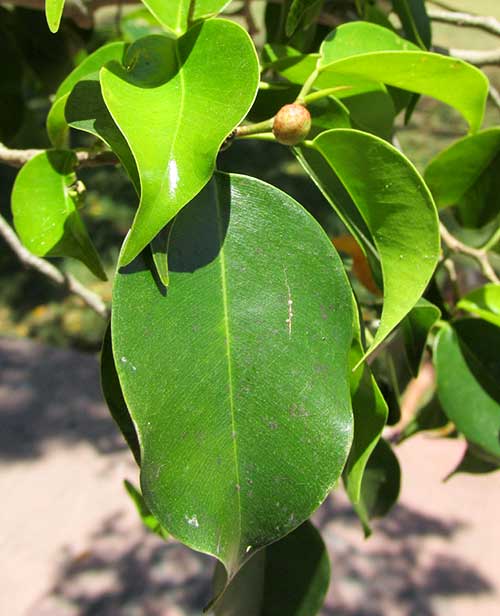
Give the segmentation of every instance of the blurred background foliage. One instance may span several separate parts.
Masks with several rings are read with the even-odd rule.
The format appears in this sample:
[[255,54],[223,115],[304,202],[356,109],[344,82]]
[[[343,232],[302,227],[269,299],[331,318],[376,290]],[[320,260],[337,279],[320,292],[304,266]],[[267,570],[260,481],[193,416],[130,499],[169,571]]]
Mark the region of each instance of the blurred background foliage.
[[[147,10],[138,6],[104,7],[96,12],[94,29],[89,30],[77,27],[71,20],[64,19],[60,31],[53,36],[48,30],[43,12],[22,8],[8,9],[0,6],[0,57],[9,59],[3,67],[0,101],[0,141],[14,148],[44,148],[50,146],[45,129],[45,119],[50,106],[50,98],[61,81],[84,57],[106,42],[122,38],[130,41],[149,33],[162,31]],[[0,238],[0,334],[30,337],[61,346],[72,346],[92,352],[99,349],[106,324],[74,296],[68,295],[37,273],[23,268]],[[113,272],[121,243],[132,220],[137,201],[133,188],[120,168],[103,167],[80,170],[79,175],[87,189],[82,213],[109,277],[108,283],[97,280],[78,261],[58,258],[58,266],[71,273],[106,300],[110,300]],[[253,175],[285,190],[312,212],[332,238],[344,233],[341,222],[286,148],[274,143],[239,141],[219,155],[219,168]],[[402,115],[397,118],[396,132],[404,151],[420,170],[439,151],[466,133],[466,126],[456,112],[441,103],[423,97],[406,127]],[[433,23],[433,42],[435,46],[474,49],[495,48],[496,39],[483,31]],[[10,194],[17,170],[0,164],[0,211],[10,221]],[[500,18],[500,2],[496,0],[454,0],[453,7]],[[252,4],[253,17],[259,30],[254,36],[257,46],[263,37],[265,3],[255,0]],[[499,110],[489,102],[484,127],[499,124]],[[500,67],[486,67],[485,72],[495,87],[500,88]],[[368,304],[379,300],[353,279],[356,290]],[[89,146],[93,143],[80,134],[72,134],[72,146]],[[346,1],[330,0],[329,9],[333,14],[338,6],[345,11]],[[237,13],[242,4],[235,1],[228,8],[228,14]],[[348,270],[357,265],[350,257],[344,257]]]

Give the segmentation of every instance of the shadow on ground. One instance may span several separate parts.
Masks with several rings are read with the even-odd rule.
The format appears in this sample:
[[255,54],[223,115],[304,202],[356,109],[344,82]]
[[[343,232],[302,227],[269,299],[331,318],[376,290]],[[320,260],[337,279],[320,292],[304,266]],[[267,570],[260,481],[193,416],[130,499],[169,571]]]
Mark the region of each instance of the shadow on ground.
[[[492,591],[491,583],[477,571],[470,562],[438,553],[429,559],[424,547],[425,540],[432,537],[451,541],[463,525],[457,522],[446,523],[435,517],[424,515],[400,505],[377,528],[377,547],[366,552],[363,543],[349,541],[344,532],[345,528],[359,526],[355,516],[348,507],[334,505],[330,499],[317,514],[316,521],[321,528],[329,549],[332,562],[332,587],[326,604],[321,614],[325,616],[385,616],[389,613],[404,616],[439,616],[433,603],[436,597],[454,597],[485,594]],[[57,578],[51,591],[29,616],[137,616],[191,616],[200,613],[209,598],[213,560],[175,543],[164,543],[155,536],[122,528],[120,514],[109,519],[93,535],[89,551],[82,555],[63,555]],[[281,616],[280,611],[271,613]]]
[[2,427],[0,431],[0,461],[12,461],[35,458],[43,454],[48,445],[55,442],[69,444],[85,441],[102,453],[110,453],[126,448],[124,441],[104,405],[99,383],[99,369],[95,357],[72,351],[42,346],[27,340],[0,339],[0,419]]

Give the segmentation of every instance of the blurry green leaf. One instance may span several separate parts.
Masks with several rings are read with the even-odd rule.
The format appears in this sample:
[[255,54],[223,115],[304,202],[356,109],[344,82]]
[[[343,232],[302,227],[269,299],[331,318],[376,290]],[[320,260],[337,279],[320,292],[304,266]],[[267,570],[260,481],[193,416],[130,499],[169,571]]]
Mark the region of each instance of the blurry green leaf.
[[425,171],[424,176],[439,208],[458,204],[462,221],[465,226],[477,227],[485,224],[500,212],[500,127],[485,130],[457,141],[440,153],[430,162]]
[[461,298],[457,304],[458,309],[467,311],[478,316],[482,319],[500,327],[500,285],[491,283],[473,291]]
[[381,139],[362,132],[346,129],[337,129],[323,133],[314,139],[311,147],[321,154],[330,169],[345,188],[357,209],[357,213],[338,209],[338,191],[330,192],[331,175],[324,166],[318,168],[315,161],[308,154],[308,148],[301,147],[305,168],[362,245],[371,246],[363,231],[367,228],[380,259],[384,290],[384,304],[379,328],[367,352],[372,352],[408,313],[422,295],[434,271],[439,255],[439,236],[436,210],[429,192],[420,176],[411,163],[395,148]]
[[398,499],[400,489],[401,473],[399,463],[390,446],[384,439],[380,439],[370,457],[363,476],[359,503],[355,504],[354,508],[363,526],[365,538],[371,534],[370,520],[385,516]]
[[[396,52],[395,46],[388,48],[386,44],[387,37],[395,35],[385,28],[363,22],[354,22],[341,26],[333,31],[322,44],[318,64],[319,75],[314,85],[318,88],[325,88],[349,83],[354,79],[369,80],[382,83],[433,97],[457,109],[469,123],[472,133],[481,127],[488,91],[488,80],[480,70],[460,60],[433,53],[418,51],[403,46]],[[368,52],[363,53],[359,45],[355,43],[355,55],[349,52],[349,46],[339,48],[337,41],[346,35],[356,41],[362,40]],[[379,43],[384,50],[374,51]]]
[[45,11],[46,15],[47,23],[51,32],[54,33],[58,31],[60,23],[64,8],[65,0],[45,0]]
[[101,70],[101,84],[106,105],[126,139],[134,155],[141,180],[141,202],[121,256],[123,265],[129,263],[209,180],[213,172],[217,153],[225,138],[246,115],[254,99],[259,79],[256,52],[250,37],[240,26],[229,21],[214,19],[192,28],[178,41],[161,36],[147,37],[131,45],[125,60],[126,69],[112,63]]
[[431,24],[426,9],[424,0],[392,0],[393,9],[399,17],[402,25],[407,37],[417,45],[425,49],[429,49],[431,45]]
[[202,192],[177,215],[169,243],[170,285],[166,294],[155,282],[149,250],[116,275],[113,298],[112,329],[114,359],[124,395],[141,443],[141,487],[146,503],[165,529],[190,547],[217,556],[232,576],[255,550],[281,538],[312,514],[338,479],[350,448],[352,424],[347,367],[352,325],[351,291],[341,262],[330,241],[313,218],[289,196],[251,177],[217,174]]
[[500,459],[496,459],[486,454],[478,447],[468,443],[462,459],[455,469],[446,477],[446,481],[458,473],[477,474],[484,474],[496,471],[500,469]]
[[414,417],[405,427],[398,436],[398,444],[418,433],[424,431],[436,430],[445,426],[449,423],[449,419],[445,414],[437,397],[433,396],[431,400],[417,411]]
[[[358,503],[360,499],[363,474],[367,463],[380,437],[386,422],[388,413],[387,405],[368,366],[364,363],[351,373],[351,392],[354,421],[354,438],[343,475],[346,491],[352,503]],[[354,335],[350,355],[350,363],[351,369],[358,364],[364,353],[364,348],[361,338],[359,316],[356,309],[354,323]]]
[[[285,31],[287,37],[291,37],[303,19],[307,14],[309,12],[319,5],[323,4],[323,0],[292,0],[287,17]],[[311,25],[305,21],[304,26]]]
[[164,539],[167,539],[169,535],[150,511],[145,502],[141,493],[132,483],[127,480],[124,480],[124,485],[126,490],[134,504],[139,515],[144,525],[152,532],[158,535]]
[[118,426],[124,437],[138,465],[140,465],[140,447],[135,427],[129,413],[121,388],[113,357],[112,348],[110,327],[108,326],[105,333],[102,346],[100,367],[101,371],[101,388],[106,402],[113,418]]
[[[321,609],[330,579],[330,565],[327,551],[320,534],[311,523],[307,521],[285,537],[258,552],[247,562],[230,583],[222,597],[216,604],[213,613],[217,616],[315,616]],[[222,565],[218,563],[214,579],[214,589],[216,597],[223,590],[226,583],[226,574]]]
[[76,158],[73,152],[61,150],[50,150],[39,154],[26,163],[18,173],[12,193],[12,209],[16,231],[24,245],[36,256],[66,256],[75,258],[81,261],[99,278],[106,281],[106,276],[97,253],[77,210],[80,197],[75,187],[76,177],[74,170]]
[[[489,454],[500,457],[500,403],[484,387],[484,380],[490,380],[490,371],[480,363],[483,358],[480,353],[485,351],[487,345],[492,346],[497,358],[496,373],[498,373],[498,347],[499,328],[484,321],[477,320],[476,337],[467,339],[468,354],[461,344],[457,332],[450,326],[443,327],[438,334],[434,358],[437,370],[437,382],[439,399],[446,414],[468,441],[480,447]],[[480,382],[478,378],[480,369],[485,368]],[[471,360],[477,363],[476,367],[471,369]],[[491,383],[492,387],[499,387],[498,382]]]
[[178,0],[174,2],[170,0],[143,0],[143,2],[155,17],[169,30],[178,36],[183,34],[188,28],[190,24],[199,20],[218,14],[231,0]]
[[405,344],[405,350],[413,376],[417,376],[428,336],[431,329],[440,317],[441,313],[438,308],[423,298],[421,298],[408,314],[402,322],[402,327]]

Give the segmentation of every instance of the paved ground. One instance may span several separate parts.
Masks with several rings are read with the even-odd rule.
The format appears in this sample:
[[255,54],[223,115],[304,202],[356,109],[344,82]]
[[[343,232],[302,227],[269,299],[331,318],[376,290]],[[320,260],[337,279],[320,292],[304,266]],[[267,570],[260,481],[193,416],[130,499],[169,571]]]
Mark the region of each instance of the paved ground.
[[[143,531],[121,485],[123,478],[136,479],[136,469],[101,401],[96,359],[72,352],[52,349],[29,342],[0,339],[0,489],[3,505],[0,510],[0,615],[18,616],[185,616],[199,614],[210,590],[211,560],[174,543],[165,543]],[[460,476],[443,485],[441,479],[460,458],[461,445],[455,442],[437,443],[427,438],[416,438],[397,449],[405,477],[400,505],[376,527],[375,535],[365,543],[356,520],[344,499],[338,494],[329,499],[315,517],[331,552],[333,577],[323,616],[490,616],[499,613],[500,577],[500,528],[500,473],[482,477]]]

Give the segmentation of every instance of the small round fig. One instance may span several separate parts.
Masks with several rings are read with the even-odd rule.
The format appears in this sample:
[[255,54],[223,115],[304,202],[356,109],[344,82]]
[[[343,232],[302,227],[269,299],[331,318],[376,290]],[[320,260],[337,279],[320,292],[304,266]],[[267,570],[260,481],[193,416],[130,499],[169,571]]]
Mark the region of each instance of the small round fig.
[[279,143],[292,146],[298,144],[306,138],[311,128],[311,117],[309,111],[302,105],[296,103],[283,106],[276,115],[273,122],[273,133]]

